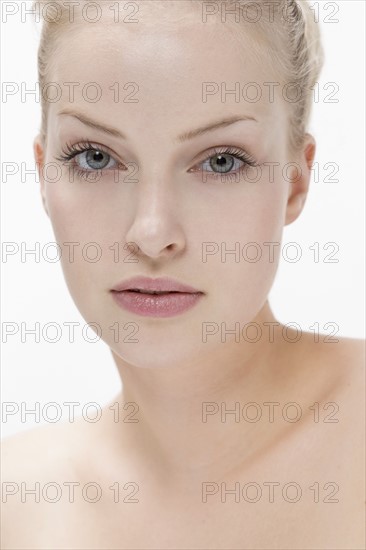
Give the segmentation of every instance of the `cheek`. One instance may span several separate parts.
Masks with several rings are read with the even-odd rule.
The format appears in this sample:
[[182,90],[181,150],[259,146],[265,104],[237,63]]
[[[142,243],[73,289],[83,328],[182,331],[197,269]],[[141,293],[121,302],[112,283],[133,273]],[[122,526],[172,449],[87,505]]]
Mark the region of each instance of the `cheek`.
[[[115,250],[112,246],[114,242],[123,240],[122,224],[116,226],[117,219],[111,214],[116,207],[115,195],[102,192],[101,184],[84,182],[71,183],[66,178],[58,186],[48,183],[45,190],[48,209],[56,241],[61,249],[61,263],[66,283],[73,299],[79,310],[87,320],[97,321],[101,306],[100,300],[103,293],[111,284],[116,282],[116,274],[119,270],[118,263],[114,263],[115,259]],[[121,223],[122,216],[118,216]]]
[[62,249],[62,264],[66,280],[70,283],[75,278],[80,279],[94,287],[99,281],[99,286],[103,287],[110,283],[111,273],[118,271],[118,266],[115,262],[115,257],[118,251],[122,255],[121,246],[116,251],[114,244],[123,242],[124,236],[124,225],[126,200],[112,176],[102,177],[98,182],[89,182],[75,177],[74,182],[70,182],[67,177],[58,185],[47,184],[46,193],[46,198],[51,221],[56,240]]
[[70,181],[69,177],[65,173],[63,177],[58,183],[46,183],[45,193],[51,220],[56,235],[81,238],[87,237],[89,239],[91,232],[95,236],[105,224],[101,225],[107,218],[115,197],[115,190],[107,187],[113,185],[113,178],[111,182],[106,178],[96,182],[91,182],[85,181],[74,176],[74,181]]
[[231,250],[235,248],[235,243],[240,243],[241,249],[249,243],[255,243],[262,247],[264,242],[280,240],[284,224],[288,190],[288,186],[282,182],[277,181],[270,183],[262,180],[256,183],[245,183],[241,189],[232,187],[228,184],[224,192],[212,197],[205,204],[204,213],[199,222],[198,230],[196,221],[195,226],[201,241],[212,242],[221,247],[221,243],[226,244],[227,248]]
[[201,228],[201,241],[206,243],[202,248],[203,269],[207,271],[208,278],[216,288],[215,309],[218,317],[215,321],[220,322],[225,319],[233,321],[250,322],[257,314],[265,303],[275,277],[279,261],[286,206],[287,186],[280,182],[267,183],[259,182],[248,187],[233,201],[228,194],[213,210],[210,222]]

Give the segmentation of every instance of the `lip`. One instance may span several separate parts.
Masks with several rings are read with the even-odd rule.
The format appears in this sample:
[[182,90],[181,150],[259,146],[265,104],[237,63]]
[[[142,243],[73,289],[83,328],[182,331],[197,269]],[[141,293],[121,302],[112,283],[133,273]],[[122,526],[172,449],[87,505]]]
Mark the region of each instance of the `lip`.
[[[155,279],[143,277],[136,277],[123,281],[114,287],[111,292],[116,303],[125,310],[138,315],[148,317],[157,317],[159,318],[170,317],[182,314],[196,305],[202,297],[204,293],[190,286],[169,278],[159,278]],[[142,291],[157,292],[166,292],[163,294],[151,294],[145,293]],[[134,288],[142,292],[133,292]]]
[[112,290],[118,292],[135,289],[150,291],[167,292],[178,292],[194,294],[202,292],[197,289],[170,278],[156,278],[156,279],[138,276],[123,281],[115,286]]

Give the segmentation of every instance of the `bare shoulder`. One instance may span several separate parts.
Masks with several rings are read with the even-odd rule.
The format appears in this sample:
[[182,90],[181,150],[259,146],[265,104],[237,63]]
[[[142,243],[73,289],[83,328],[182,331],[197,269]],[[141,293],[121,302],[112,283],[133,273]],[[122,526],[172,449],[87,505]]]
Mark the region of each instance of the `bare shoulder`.
[[365,357],[366,341],[361,339],[341,337],[337,342],[331,343],[323,343],[320,356],[324,361],[324,365],[326,369],[335,374],[344,390],[348,393],[352,390],[364,394],[365,370]]
[[71,445],[77,438],[80,426],[79,421],[74,424],[63,422],[58,424],[45,424],[16,434],[3,439],[1,442],[1,458],[3,478],[19,479],[19,476],[24,477],[38,477],[50,474],[47,470],[47,465],[52,465],[54,475],[61,464],[65,467],[65,464],[71,467],[73,460],[73,454]]
[[330,336],[325,334],[320,334],[315,336],[313,333],[304,332],[298,346],[290,344],[289,354],[298,359],[304,368],[304,372],[311,373],[314,377],[314,382],[318,379],[321,385],[323,382],[328,383],[329,389],[333,388],[336,391],[344,389],[348,394],[351,389],[361,394],[365,380],[365,374],[366,340],[357,338],[341,337]]
[[[288,346],[287,356],[293,375],[292,393],[301,396],[303,402],[307,407],[309,418],[319,423],[317,433],[320,433],[320,426],[326,429],[324,438],[316,440],[326,449],[330,450],[349,467],[347,471],[355,473],[355,483],[360,483],[356,476],[362,473],[365,448],[366,419],[365,414],[365,385],[366,375],[365,355],[366,341],[358,338],[339,337],[335,339],[328,339],[327,335],[319,335],[319,339],[314,340],[314,335],[310,333],[304,333],[301,341],[297,344]],[[354,467],[357,462],[357,475]]]
[[361,435],[365,420],[365,374],[366,370],[365,357],[366,341],[362,339],[342,337],[338,337],[336,341],[329,341],[325,339],[315,343],[311,337],[313,335],[307,335],[308,341],[305,346],[306,350],[304,357],[305,361],[308,365],[308,384],[309,392],[316,388],[322,398],[323,402],[334,402],[342,410],[343,426],[349,430],[349,434],[358,433],[358,445],[362,446],[363,442]]
[[360,365],[365,359],[366,340],[360,338],[344,337],[340,337],[335,335],[319,334],[305,332],[302,334],[307,352],[314,355],[317,353],[321,354],[325,357],[326,355],[334,359],[338,359],[343,362],[348,361],[356,362]]
[[335,342],[329,344],[325,341],[324,346],[327,346],[325,350],[330,353],[330,356],[340,365],[351,368],[359,369],[364,372],[365,362],[366,340],[362,339],[345,337],[340,337]]
[[[312,487],[315,479],[324,490],[332,488],[336,495],[331,501],[326,497],[314,507],[312,503],[299,514],[307,518],[306,526],[311,529],[314,548],[364,548],[365,486],[365,349],[366,343],[363,339],[340,337],[331,340],[325,335],[319,335],[319,339],[314,339],[314,334],[306,333],[296,343],[286,346],[287,373],[291,374],[291,385],[288,392],[292,402],[299,402],[303,423],[296,425],[289,438],[283,440],[277,456],[278,467],[307,487]],[[300,525],[296,536],[302,531]]]
[[309,343],[305,354],[306,362],[311,364],[307,373],[307,394],[322,409],[324,436],[319,440],[325,454],[330,452],[328,465],[332,462],[337,465],[339,474],[343,473],[350,489],[348,498],[354,503],[358,502],[364,511],[365,497],[363,480],[364,474],[366,420],[365,409],[366,402],[365,391],[365,354],[366,340],[360,339],[343,337],[332,343]]
[[[52,487],[63,487],[64,480],[74,480],[78,475],[77,461],[78,448],[75,444],[80,427],[76,421],[75,425],[69,423],[49,424],[39,426],[8,437],[1,441],[1,461],[2,481],[1,485],[2,495],[1,518],[2,529],[1,534],[1,548],[8,549],[33,547],[32,539],[34,532],[34,525],[38,525],[41,517],[45,521],[47,508],[42,496],[45,490],[50,486],[50,498],[54,496]],[[17,528],[21,523],[22,529]]]

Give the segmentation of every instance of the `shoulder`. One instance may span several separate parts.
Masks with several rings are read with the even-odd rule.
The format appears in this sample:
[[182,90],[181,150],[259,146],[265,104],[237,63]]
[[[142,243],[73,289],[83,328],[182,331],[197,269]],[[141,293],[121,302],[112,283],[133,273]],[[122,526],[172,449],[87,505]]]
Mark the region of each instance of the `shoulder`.
[[56,481],[72,474],[75,467],[75,449],[70,448],[73,437],[73,428],[70,429],[69,425],[61,423],[62,424],[42,425],[7,437],[1,441],[2,491],[4,501],[9,512],[22,501],[22,494],[25,489],[32,484],[42,484],[51,481]]
[[55,469],[60,464],[60,460],[66,460],[70,465],[72,458],[70,451],[70,445],[75,436],[79,427],[77,423],[75,427],[68,423],[63,422],[59,424],[46,424],[27,430],[15,434],[5,438],[1,442],[1,459],[3,471],[3,476],[16,478],[20,475],[25,476],[41,476],[50,472],[45,472],[45,465],[52,463]]
[[[328,483],[337,483],[341,505],[332,509],[335,515],[329,514],[329,505],[325,504],[324,522],[332,516],[341,540],[347,541],[351,537],[354,545],[346,547],[356,548],[363,537],[365,505],[365,433],[366,429],[365,406],[365,355],[366,341],[362,339],[342,337],[331,339],[324,334],[319,334],[319,340],[314,339],[314,334],[304,333],[299,345],[288,345],[287,357],[291,359],[290,365],[294,383],[288,395],[301,396],[299,400],[307,411],[306,421],[298,433],[297,445],[301,452],[296,463],[313,477]],[[292,456],[294,445],[288,447],[289,456]],[[349,532],[349,524],[353,525],[352,535]],[[319,518],[322,512],[319,506]]]
[[349,423],[350,427],[357,430],[357,424],[361,426],[364,419],[365,397],[365,357],[366,341],[362,339],[342,337],[337,337],[337,341],[329,340],[325,337],[316,343],[310,339],[312,335],[308,335],[308,342],[304,356],[309,364],[309,372],[313,377],[314,382],[319,382],[318,387],[326,400],[336,402],[342,408],[344,421]]
[[[364,468],[366,419],[365,412],[366,399],[365,394],[365,354],[366,340],[360,339],[343,337],[332,343],[321,342],[317,343],[312,342],[308,336],[309,341],[305,347],[302,363],[304,376],[302,381],[307,401],[314,403],[319,415],[324,432],[323,449],[332,450],[334,463],[339,462],[339,468],[346,468],[350,477],[353,481],[354,494],[361,492],[362,505],[364,505],[364,494],[360,486]],[[316,431],[320,435],[321,427]]]
[[78,451],[77,446],[72,444],[77,441],[78,425],[74,426],[68,423],[59,424],[42,425],[5,438],[1,442],[1,456],[2,478],[1,486],[2,496],[1,518],[2,530],[1,540],[2,548],[27,548],[34,535],[34,526],[45,520],[46,514],[50,510],[45,505],[42,495],[44,490],[51,485],[63,487],[65,480],[77,479],[79,468],[76,468]]
[[309,345],[308,348],[308,354],[309,358],[313,357],[315,362],[320,368],[323,367],[324,371],[330,374],[334,374],[334,380],[348,387],[351,385],[358,391],[362,391],[362,383],[365,379],[365,362],[366,340],[354,338],[342,337],[333,339],[329,339],[323,335],[323,341]]
[[363,380],[365,375],[366,340],[357,338],[341,337],[330,333],[326,334],[305,332],[299,333],[292,329],[287,334],[284,350],[286,357],[300,365],[305,372],[312,371],[314,375],[327,376],[331,375],[329,379],[335,381],[339,379],[346,382],[347,379],[354,382]]
[[[288,364],[286,371],[291,380],[290,386],[291,393],[302,397],[304,403],[315,403],[315,407],[322,407],[324,414],[330,414],[328,422],[333,422],[338,425],[337,437],[341,437],[348,441],[349,445],[354,443],[361,452],[364,441],[363,435],[365,428],[365,377],[366,369],[365,361],[366,341],[362,339],[343,337],[333,337],[323,334],[315,335],[306,331],[294,345],[286,343],[283,357],[283,362]],[[335,422],[336,417],[340,418],[340,422]]]
[[324,352],[330,352],[335,360],[336,359],[344,364],[349,363],[360,367],[364,366],[365,358],[366,340],[362,339],[345,337],[341,337],[329,342],[325,339],[323,343]]
[[[334,479],[339,479],[340,493],[344,507],[343,512],[348,522],[353,524],[353,531],[354,541],[363,540],[365,505],[365,442],[366,424],[365,407],[366,403],[365,392],[365,353],[366,341],[362,339],[346,338],[340,338],[328,351],[328,346],[319,352],[320,369],[323,368],[322,383],[328,389],[324,394],[322,409],[327,423],[323,423],[323,441],[324,456],[328,457],[326,473],[332,471]],[[327,385],[326,379],[330,381]]]

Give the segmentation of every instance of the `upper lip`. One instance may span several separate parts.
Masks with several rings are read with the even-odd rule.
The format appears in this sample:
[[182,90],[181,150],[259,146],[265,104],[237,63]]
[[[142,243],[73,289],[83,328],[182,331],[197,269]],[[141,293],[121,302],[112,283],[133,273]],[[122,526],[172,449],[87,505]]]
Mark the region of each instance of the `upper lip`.
[[142,291],[146,290],[151,292],[155,291],[160,292],[173,292],[196,293],[202,292],[190,286],[170,278],[158,278],[154,279],[141,276],[137,276],[123,281],[116,285],[112,290],[118,292],[126,290],[132,290],[134,289]]

